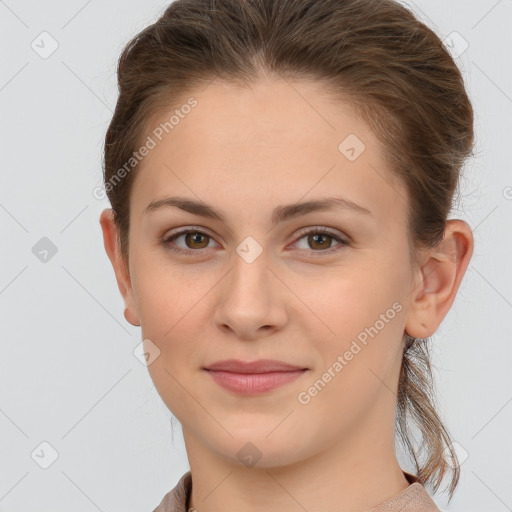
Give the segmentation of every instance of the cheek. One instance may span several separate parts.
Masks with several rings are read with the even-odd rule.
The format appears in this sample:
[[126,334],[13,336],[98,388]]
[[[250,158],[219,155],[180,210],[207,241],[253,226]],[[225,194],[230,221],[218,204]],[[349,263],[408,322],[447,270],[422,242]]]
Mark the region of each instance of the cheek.
[[192,272],[191,267],[181,267],[164,260],[161,253],[162,249],[157,248],[153,251],[148,251],[144,254],[135,254],[133,259],[132,276],[132,283],[133,291],[140,317],[142,330],[145,337],[166,338],[173,335],[176,330],[180,328],[181,321],[189,315],[193,316],[197,313],[196,308],[207,291],[215,285],[215,277],[209,273],[202,272],[200,277]]
[[401,339],[403,331],[403,307],[393,288],[386,288],[386,283],[374,281],[371,286],[364,287],[347,280],[342,283],[328,288],[323,295],[309,297],[310,302],[329,329],[323,328],[327,335],[317,335],[314,344],[319,357],[314,373],[301,391],[312,397],[310,405],[302,406],[314,416],[328,415],[339,428],[349,427],[379,402],[379,397],[383,397],[385,402],[396,399],[393,391],[401,360]]
[[[343,276],[331,277],[306,294],[306,287],[302,289],[304,301],[315,315],[309,314],[310,321],[319,326],[315,333],[315,347],[319,354],[321,363],[317,369],[316,377],[329,370],[337,376],[333,388],[347,385],[356,396],[363,392],[365,383],[370,386],[378,381],[373,372],[385,380],[392,379],[400,354],[403,331],[405,322],[401,280],[400,276],[383,275],[383,272],[366,270],[360,274],[352,273]],[[330,379],[329,375],[325,375],[325,379]]]
[[198,375],[195,373],[201,362],[203,332],[206,327],[205,320],[208,316],[206,310],[207,305],[204,296],[206,292],[184,277],[182,273],[175,271],[169,273],[160,271],[158,267],[153,266],[137,275],[135,290],[139,307],[143,339],[148,339],[156,345],[158,356],[148,367],[148,371],[158,393],[169,410],[182,422],[186,418],[194,424],[207,421],[201,414],[201,408],[191,407],[191,397],[198,393],[196,382]]
[[218,282],[218,274],[212,271],[199,273],[191,267],[181,267],[161,261],[161,255],[152,259],[146,256],[134,261],[132,283],[141,322],[142,338],[151,340],[159,350],[159,357],[148,368],[159,392],[163,391],[170,397],[181,393],[178,382],[183,383],[188,382],[192,378],[191,371],[200,367],[204,361],[203,356],[204,350],[203,343],[209,339],[205,332],[211,328],[212,295],[208,293]]
[[367,327],[376,323],[389,309],[393,310],[387,316],[396,317],[398,306],[392,307],[395,302],[400,302],[400,285],[398,280],[379,271],[366,268],[356,269],[352,268],[337,273],[333,272],[314,278],[309,277],[296,284],[294,291],[309,311],[307,318],[312,319],[328,336],[324,339],[336,338],[340,340],[347,340],[355,337]]

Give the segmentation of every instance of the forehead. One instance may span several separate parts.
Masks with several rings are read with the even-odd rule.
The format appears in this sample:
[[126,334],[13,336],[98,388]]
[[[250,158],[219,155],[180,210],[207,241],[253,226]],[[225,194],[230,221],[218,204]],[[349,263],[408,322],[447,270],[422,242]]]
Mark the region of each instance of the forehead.
[[[166,125],[160,140],[153,135],[156,145],[138,166],[132,192],[131,210],[140,214],[150,201],[170,195],[184,195],[213,204],[235,204],[244,197],[242,206],[248,207],[251,202],[270,211],[272,204],[309,199],[335,192],[364,206],[370,204],[381,214],[390,209],[401,214],[398,198],[405,199],[403,186],[387,167],[381,143],[347,103],[330,97],[316,82],[267,79],[247,87],[216,81],[204,88],[193,90],[183,100],[182,106],[192,97],[196,106],[181,110],[179,104],[153,119],[148,133]],[[175,112],[175,107],[178,111],[171,125],[167,122]]]

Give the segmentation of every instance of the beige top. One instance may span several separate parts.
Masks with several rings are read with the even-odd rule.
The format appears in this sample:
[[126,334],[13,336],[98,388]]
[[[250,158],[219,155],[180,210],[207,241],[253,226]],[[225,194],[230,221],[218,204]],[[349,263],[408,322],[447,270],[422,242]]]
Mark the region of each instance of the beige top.
[[[417,477],[409,473],[403,472],[405,477],[409,481],[411,485],[393,497],[386,500],[367,512],[440,512],[440,510],[436,505],[427,492],[424,486],[418,481]],[[170,492],[166,494],[161,502],[153,512],[188,512],[189,500],[192,487],[191,471],[183,475],[177,484]]]

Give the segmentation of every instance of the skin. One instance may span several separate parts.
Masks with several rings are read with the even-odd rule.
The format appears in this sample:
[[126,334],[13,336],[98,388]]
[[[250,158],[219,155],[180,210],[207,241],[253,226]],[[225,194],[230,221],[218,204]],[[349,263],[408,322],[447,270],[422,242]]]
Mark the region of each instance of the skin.
[[[129,266],[123,265],[110,208],[103,211],[100,220],[105,244],[125,305],[125,318],[161,351],[148,368],[159,395],[181,424],[194,483],[190,505],[200,512],[224,510],[265,511],[359,511],[368,509],[404,490],[409,485],[395,457],[394,422],[404,332],[421,339],[433,335],[452,305],[474,247],[470,227],[462,220],[448,220],[442,246],[422,253],[421,263],[414,267],[409,258],[405,188],[386,166],[383,147],[347,104],[331,99],[317,83],[263,79],[247,89],[219,81],[190,93],[199,103],[139,164],[130,201]],[[241,396],[220,388],[202,368],[216,361],[233,358],[248,360],[271,358],[309,368],[299,379],[261,396]],[[317,381],[367,326],[373,326],[397,302],[402,306],[335,377],[305,405],[297,397]],[[270,215],[275,206],[336,195],[371,210],[371,216],[342,209],[314,212],[271,226]],[[143,213],[150,201],[177,195],[206,202],[225,216],[225,222],[194,215],[173,207]],[[173,253],[163,246],[162,239],[178,228],[197,227],[206,238],[179,236],[173,246],[197,252],[191,255]],[[355,161],[349,161],[337,148],[349,134],[355,134],[367,146]],[[253,237],[264,251],[250,264],[235,251],[247,236]],[[240,461],[236,454],[250,441],[262,456],[252,468]],[[309,237],[298,230],[323,226],[351,244],[341,246],[335,238]],[[165,111],[155,125],[170,116]]]

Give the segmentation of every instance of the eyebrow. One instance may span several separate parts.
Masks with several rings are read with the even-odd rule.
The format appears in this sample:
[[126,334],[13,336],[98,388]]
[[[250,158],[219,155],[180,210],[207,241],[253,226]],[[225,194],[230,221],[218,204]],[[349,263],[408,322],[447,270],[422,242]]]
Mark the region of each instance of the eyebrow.
[[[271,218],[272,225],[275,226],[276,224],[311,212],[331,210],[337,208],[353,211],[357,213],[373,216],[371,211],[349,200],[338,197],[330,197],[326,198],[277,206],[273,211]],[[146,207],[145,213],[152,212],[162,208],[175,207],[192,214],[221,221],[222,223],[226,223],[225,216],[209,205],[203,202],[194,200],[187,198],[175,196],[153,201]]]

